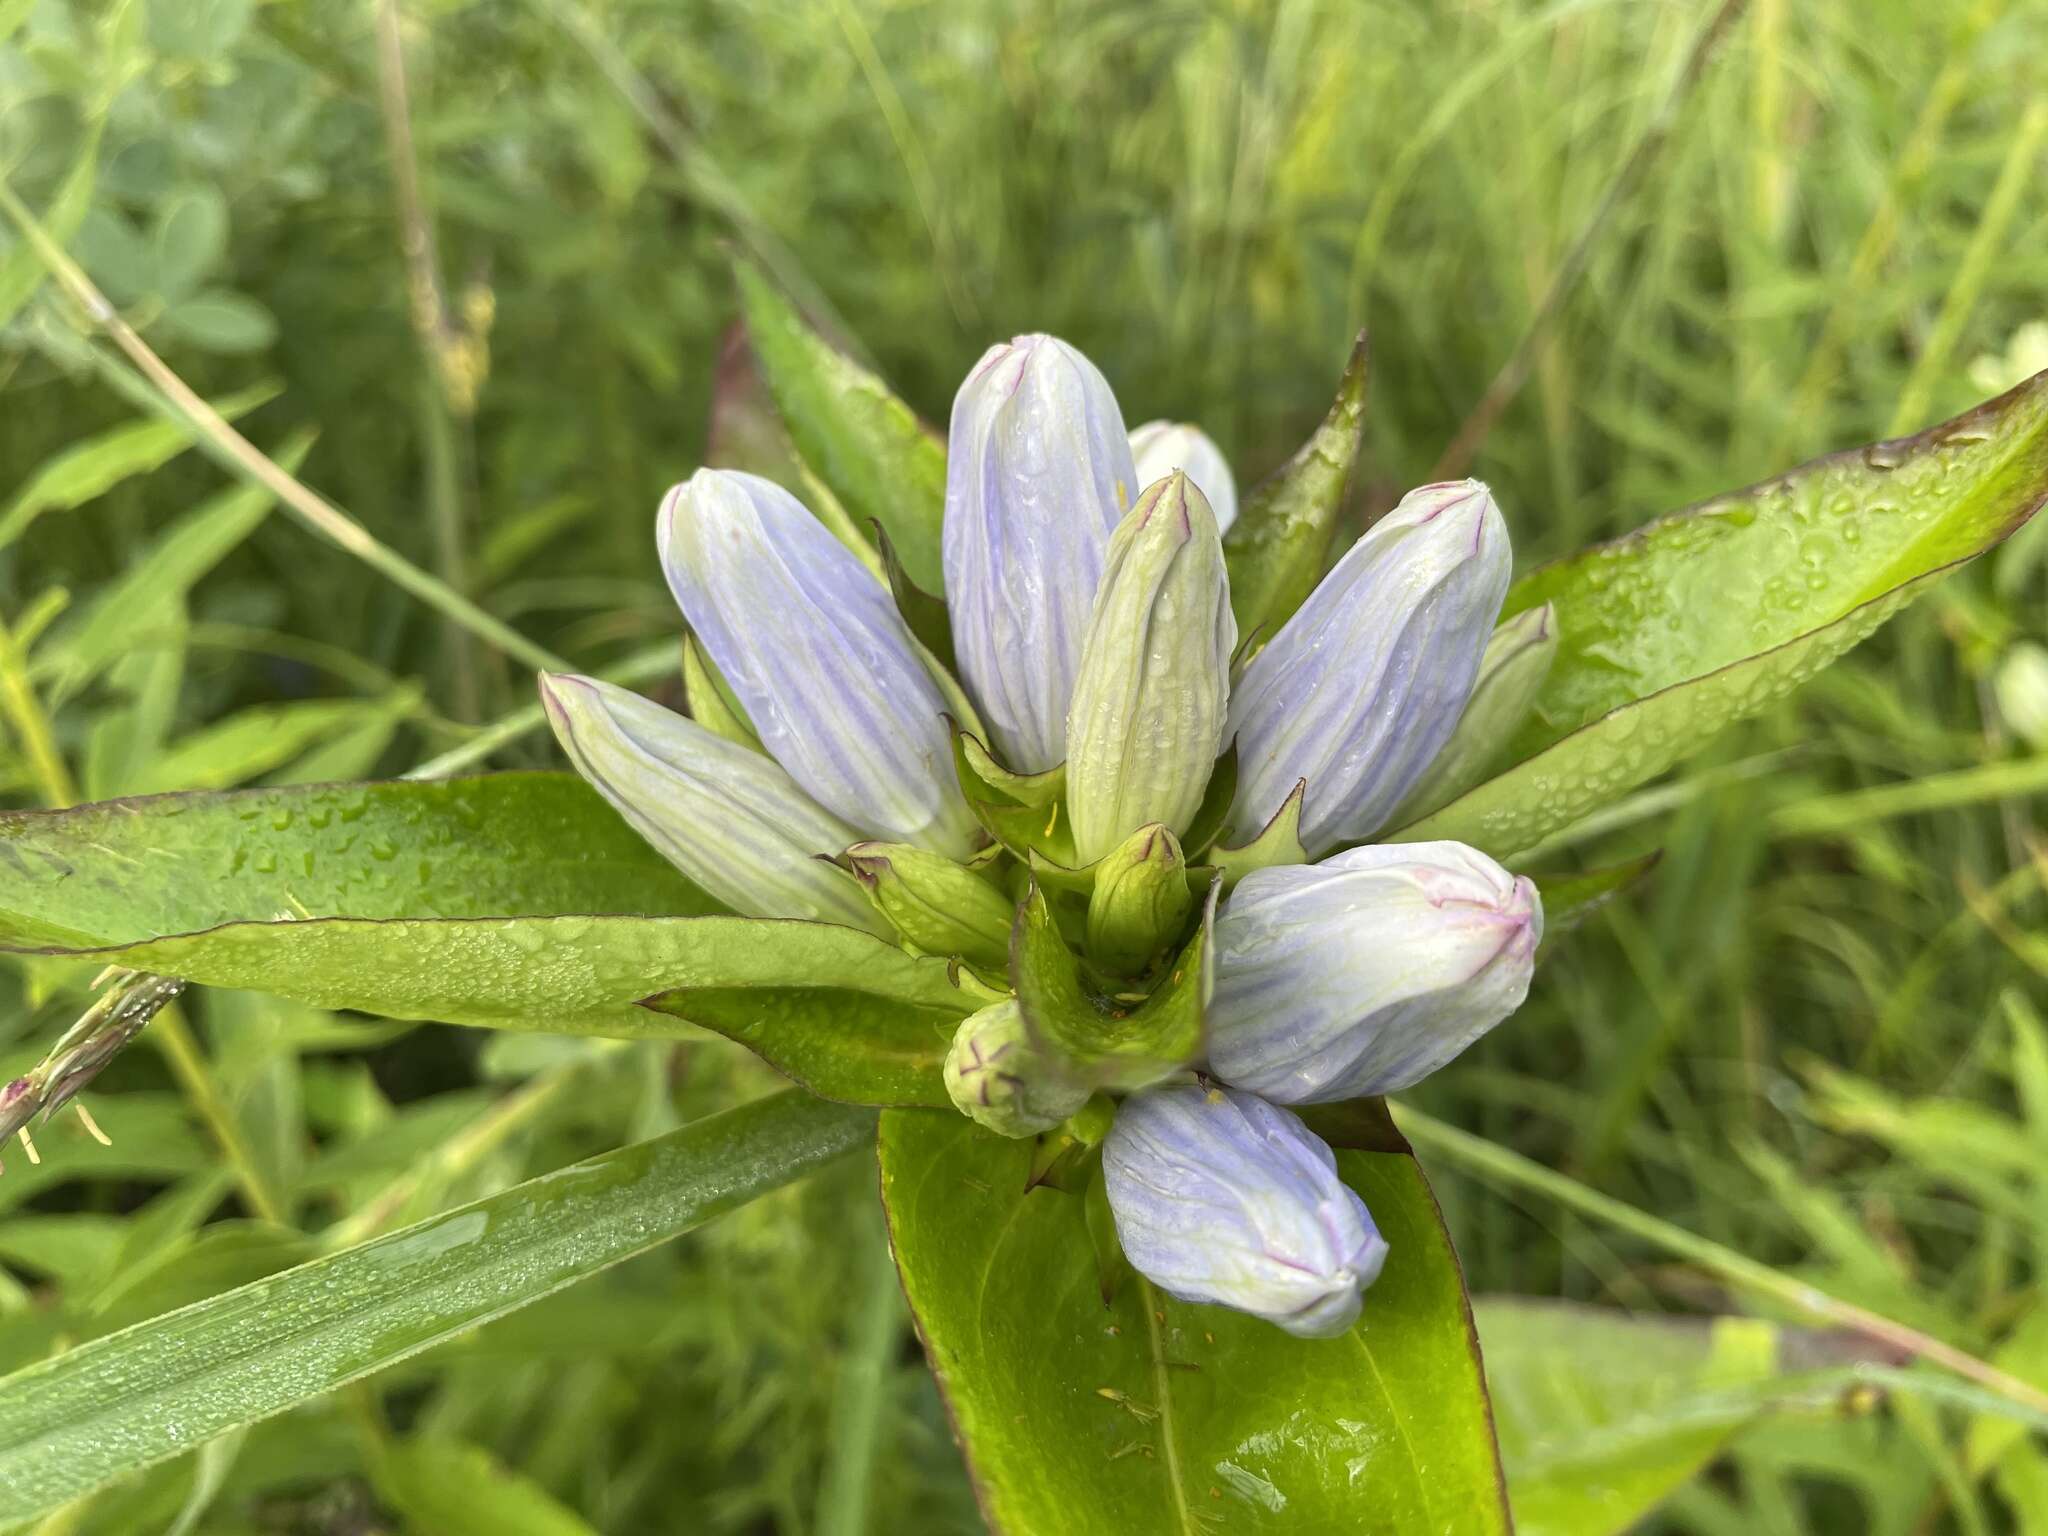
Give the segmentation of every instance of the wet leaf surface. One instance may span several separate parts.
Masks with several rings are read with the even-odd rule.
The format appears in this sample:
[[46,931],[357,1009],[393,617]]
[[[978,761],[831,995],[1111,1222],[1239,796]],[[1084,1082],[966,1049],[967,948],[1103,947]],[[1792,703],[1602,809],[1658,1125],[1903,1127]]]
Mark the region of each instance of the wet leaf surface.
[[1338,1340],[1298,1340],[1243,1314],[1170,1300],[1128,1271],[1108,1302],[1084,1195],[1044,1185],[1027,1190],[1033,1143],[993,1137],[954,1114],[902,1109],[884,1113],[880,1146],[893,1243],[919,1328],[943,1388],[992,1528],[1006,1536],[1184,1536],[1219,1531],[1317,1536],[1431,1532],[1431,1536],[1498,1536],[1508,1529],[1484,1388],[1461,1280],[1429,1190],[1412,1156],[1340,1151],[1340,1170],[1366,1201],[1392,1250],[1358,1327]]

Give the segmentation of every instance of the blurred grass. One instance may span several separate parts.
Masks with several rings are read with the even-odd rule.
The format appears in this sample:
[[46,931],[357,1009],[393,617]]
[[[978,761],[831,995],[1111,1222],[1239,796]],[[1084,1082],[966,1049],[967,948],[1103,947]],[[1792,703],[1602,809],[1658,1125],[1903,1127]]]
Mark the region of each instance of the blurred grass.
[[[1251,478],[1280,460],[1322,409],[1357,325],[1375,338],[1367,507],[1426,477],[1509,362],[1528,366],[1472,461],[1507,508],[1524,561],[1545,557],[1815,453],[1938,420],[2037,367],[2021,328],[2048,318],[2048,15],[2017,0],[1748,0],[1691,69],[1712,4],[1245,0],[408,3],[399,10],[417,193],[395,182],[373,7],[219,0],[0,0],[0,170],[150,343],[209,400],[275,383],[240,425],[275,456],[307,442],[301,476],[396,549],[548,648],[594,667],[674,635],[648,534],[658,494],[697,462],[730,292],[725,252],[751,250],[934,418],[988,340],[1048,328],[1084,347],[1115,381],[1128,416],[1199,420]],[[2042,751],[2002,714],[1995,682],[2013,648],[2048,631],[2039,535],[2018,540],[1621,816],[1554,849],[1553,866],[1666,849],[1654,881],[1566,944],[1521,1015],[1415,1097],[1432,1114],[2048,1387],[2048,1042]],[[423,1530],[419,1482],[477,1476],[476,1447],[605,1532],[963,1531],[974,1521],[937,1401],[876,1286],[867,1174],[848,1169],[406,1367],[359,1397],[262,1426],[197,1469],[164,1468],[73,1513],[81,1533],[162,1529],[196,1488],[194,1531]],[[0,247],[0,506],[41,498],[0,547],[0,781],[14,800],[403,770],[530,699],[521,668],[454,643],[435,614],[239,492],[196,453],[95,457],[73,496],[39,472],[140,419],[19,245]],[[314,1240],[493,1187],[757,1090],[765,1075],[724,1055],[362,1026],[227,993],[191,999],[194,1052],[131,1050],[94,1097],[116,1147],[102,1153],[68,1115],[0,1183],[0,1365],[292,1261]],[[2048,1465],[2035,1445],[1953,1408],[1903,1398],[1752,1436],[1659,1519],[1682,1532],[1997,1532],[2048,1519]],[[1473,1288],[1653,1307],[1731,1305],[1710,1279],[1537,1198],[1438,1172]],[[34,1059],[88,977],[16,969],[0,1057]],[[431,224],[439,306],[422,312],[404,254],[408,208]],[[533,737],[493,761],[543,761]],[[446,345],[475,376],[451,391]]]

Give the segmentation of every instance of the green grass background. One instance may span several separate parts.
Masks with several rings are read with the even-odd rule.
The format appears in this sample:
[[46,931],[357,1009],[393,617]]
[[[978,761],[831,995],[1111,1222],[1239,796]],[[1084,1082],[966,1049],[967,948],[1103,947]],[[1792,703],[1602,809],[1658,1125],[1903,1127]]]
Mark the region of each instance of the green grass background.
[[[1372,0],[406,1],[402,19],[419,205],[433,226],[446,324],[424,336],[409,291],[372,6],[364,0],[0,0],[0,169],[153,346],[209,399],[270,383],[241,425],[272,453],[312,432],[301,475],[380,537],[553,649],[591,666],[676,633],[650,538],[659,493],[700,461],[737,248],[761,258],[933,420],[987,342],[1029,328],[1061,333],[1105,368],[1130,418],[1199,421],[1251,481],[1282,459],[1319,415],[1358,326],[1376,349],[1362,510],[1430,476],[1505,366],[1521,376],[1474,454],[1528,563],[1832,448],[1925,426],[2048,364],[2048,12],[2019,0]],[[1789,700],[1553,851],[1560,863],[1667,850],[1654,880],[1571,939],[1516,1019],[1415,1096],[1418,1105],[1599,1189],[2048,1385],[2048,911],[2047,712],[2023,680],[2044,615],[2043,539],[2023,534]],[[483,1529],[468,1480],[512,1485],[531,1530],[746,1533],[971,1531],[973,1506],[878,1253],[869,1170],[846,1168],[344,1395],[103,1495],[50,1530],[268,1532]],[[531,697],[526,671],[461,638],[382,577],[273,513],[174,570],[166,541],[231,484],[197,453],[108,474],[137,411],[48,288],[0,311],[0,783],[11,802],[401,771]],[[0,1180],[0,1366],[237,1283],[354,1232],[470,1196],[761,1090],[768,1074],[726,1052],[380,1029],[217,993],[154,1025],[91,1096],[117,1153],[84,1168],[68,1115]],[[1989,1419],[1905,1394],[1773,1417],[1675,1498],[1651,1528],[1707,1535],[2048,1530],[2048,1458]],[[1437,1167],[1472,1288],[1672,1311],[1738,1306],[1713,1280],[1528,1191]],[[78,1007],[88,975],[11,967],[0,1066],[33,1061]],[[26,252],[3,246],[0,297],[26,295]],[[532,737],[492,761],[549,761]]]

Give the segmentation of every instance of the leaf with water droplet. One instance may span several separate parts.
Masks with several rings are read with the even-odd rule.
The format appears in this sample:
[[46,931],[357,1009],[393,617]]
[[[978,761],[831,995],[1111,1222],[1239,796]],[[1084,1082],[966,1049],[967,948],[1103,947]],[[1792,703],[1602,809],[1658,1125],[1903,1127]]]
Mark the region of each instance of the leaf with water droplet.
[[1428,1185],[1410,1153],[1339,1146],[1338,1171],[1366,1202],[1391,1249],[1357,1324],[1339,1339],[1298,1339],[1241,1312],[1178,1301],[1131,1273],[1106,1298],[1085,1190],[1032,1182],[1033,1142],[998,1137],[949,1112],[892,1109],[881,1120],[882,1187],[904,1286],[992,1529],[1080,1536],[1185,1536],[1196,1531],[1350,1533],[1367,1530],[1503,1536],[1509,1526],[1481,1368],[1459,1270]]
[[1959,418],[1912,437],[1827,456],[1769,481],[1670,515],[1628,536],[1536,570],[1517,583],[1506,604],[1510,615],[1549,601],[1557,610],[1562,647],[1530,718],[1509,749],[1511,767],[1396,835],[1401,841],[1454,837],[1506,858],[1675,764],[1725,726],[1789,692],[1866,636],[1934,580],[2015,532],[2048,500],[2048,372]]

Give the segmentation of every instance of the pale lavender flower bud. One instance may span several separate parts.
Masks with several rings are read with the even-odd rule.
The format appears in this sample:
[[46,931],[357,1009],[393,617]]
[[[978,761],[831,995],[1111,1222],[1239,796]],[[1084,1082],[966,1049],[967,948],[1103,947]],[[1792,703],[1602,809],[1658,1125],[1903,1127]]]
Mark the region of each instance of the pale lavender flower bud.
[[1483,780],[1490,765],[1500,757],[1511,735],[1531,711],[1561,647],[1554,606],[1547,602],[1501,623],[1487,643],[1471,694],[1448,741],[1389,820],[1393,826],[1403,826],[1444,805]]
[[887,589],[787,491],[767,479],[740,472],[702,469],[666,497],[658,522],[660,552],[668,582],[690,625],[740,702],[766,750],[813,799],[864,834],[917,844],[952,857],[966,856],[979,842],[976,822],[957,786],[943,699]]
[[1338,1176],[1333,1152],[1293,1114],[1249,1093],[1184,1084],[1153,1089],[1124,1100],[1102,1150],[1108,1201],[1125,1256],[1142,1275],[1181,1300],[1225,1305],[1263,1318],[1300,1337],[1332,1337],[1348,1329],[1360,1313],[1362,1291],[1375,1280],[1389,1251],[1363,1202]]
[[539,690],[553,729],[575,767],[647,841],[713,897],[744,916],[827,920],[889,937],[889,926],[846,872],[824,861],[860,839],[858,832],[814,803],[776,763],[616,685],[581,676],[542,673]]
[[1139,486],[1148,486],[1176,469],[1183,470],[1209,501],[1220,532],[1227,532],[1236,519],[1238,508],[1237,487],[1227,460],[1216,443],[1194,424],[1157,420],[1141,425],[1128,434]]
[[1236,736],[1241,774],[1231,825],[1238,841],[1248,840],[1278,811],[1299,780],[1307,780],[1300,839],[1311,854],[1368,836],[1385,823],[1450,737],[1467,698],[1510,579],[1509,541],[1501,514],[1484,484],[1467,481],[1418,488],[1357,541],[1274,638],[1254,658],[1232,690],[1229,734]]
[[1220,537],[1206,499],[1185,474],[1177,471],[1148,487],[1112,537],[1072,697],[1068,722],[1067,800],[1079,861],[1092,864],[1141,826],[1157,822],[1184,832],[1201,803],[1222,743],[1230,661],[1237,640]]
[[1534,883],[1515,876],[1482,853],[1455,842],[1360,846],[1315,865],[1266,868],[1244,876],[1216,920],[1216,982],[1209,1013],[1209,1069],[1220,1079],[1285,1104],[1322,1102],[1401,1091],[1438,1069],[1520,1006],[1527,992],[1544,919]]
[[1009,769],[1025,773],[1047,770],[1065,760],[1067,711],[1111,531],[1133,503],[1140,488],[1117,403],[1108,382],[1077,350],[1049,335],[1028,335],[989,349],[956,394],[951,420],[943,533],[945,588],[960,674]]

